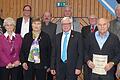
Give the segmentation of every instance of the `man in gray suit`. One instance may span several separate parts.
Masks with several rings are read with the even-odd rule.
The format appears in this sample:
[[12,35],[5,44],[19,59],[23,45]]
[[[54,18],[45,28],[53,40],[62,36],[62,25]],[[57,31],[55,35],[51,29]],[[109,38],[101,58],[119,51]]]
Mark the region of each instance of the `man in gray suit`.
[[[116,17],[115,19],[110,22],[110,26],[109,30],[113,33],[117,35],[120,41],[120,4],[118,4],[115,9]],[[120,78],[120,71],[119,73],[120,69],[120,61],[117,67],[116,76],[118,78]]]
[[[72,17],[72,10],[70,6],[66,6],[64,9],[64,17],[70,17],[72,22],[71,26],[71,30],[78,31],[76,32],[81,32],[80,27],[80,23],[78,18]],[[61,20],[57,22],[57,27],[56,34],[60,33],[61,31],[62,33],[61,24]]]

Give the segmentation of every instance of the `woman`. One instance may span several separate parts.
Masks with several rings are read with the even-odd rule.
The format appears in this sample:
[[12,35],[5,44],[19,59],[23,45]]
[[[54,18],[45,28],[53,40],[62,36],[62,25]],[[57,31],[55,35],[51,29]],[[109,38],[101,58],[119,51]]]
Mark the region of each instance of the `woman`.
[[34,80],[35,76],[36,78],[36,80],[46,80],[46,69],[49,68],[50,62],[51,46],[51,42],[49,37],[48,34],[42,31],[41,30],[41,23],[40,18],[33,18],[32,21],[32,32],[27,33],[25,36],[24,36],[22,45],[21,50],[21,60],[24,71],[24,80]]
[[20,64],[19,56],[22,42],[22,39],[20,35],[19,34],[15,34],[14,32],[15,28],[16,24],[15,26],[15,20],[14,22],[13,18],[9,18],[11,17],[7,18],[4,20],[3,26],[5,27],[6,31],[4,34],[0,35],[0,80],[18,80],[19,76],[18,78],[19,75],[20,67],[21,62]]

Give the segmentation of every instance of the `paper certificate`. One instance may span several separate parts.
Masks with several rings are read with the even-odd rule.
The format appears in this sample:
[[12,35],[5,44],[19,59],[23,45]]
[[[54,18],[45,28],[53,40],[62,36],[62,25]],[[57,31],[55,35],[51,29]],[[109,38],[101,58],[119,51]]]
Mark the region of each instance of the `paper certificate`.
[[105,68],[105,66],[107,63],[108,59],[108,55],[103,55],[93,54],[93,62],[95,65],[95,67],[96,68],[92,69],[92,73],[95,73],[101,75],[106,75],[107,73],[104,68]]

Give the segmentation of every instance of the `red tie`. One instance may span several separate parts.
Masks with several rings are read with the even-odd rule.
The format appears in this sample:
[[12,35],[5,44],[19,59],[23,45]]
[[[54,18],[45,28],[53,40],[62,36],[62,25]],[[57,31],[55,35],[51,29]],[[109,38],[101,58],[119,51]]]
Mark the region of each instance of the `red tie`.
[[91,32],[94,32],[94,25],[92,25]]

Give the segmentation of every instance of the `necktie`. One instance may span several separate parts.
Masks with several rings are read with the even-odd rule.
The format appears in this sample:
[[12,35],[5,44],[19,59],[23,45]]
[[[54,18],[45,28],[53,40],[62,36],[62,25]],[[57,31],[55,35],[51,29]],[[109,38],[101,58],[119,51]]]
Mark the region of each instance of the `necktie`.
[[92,25],[91,32],[94,32],[94,25]]
[[65,35],[63,45],[63,49],[61,58],[64,63],[67,59],[67,35],[70,33],[65,33]]

